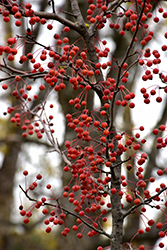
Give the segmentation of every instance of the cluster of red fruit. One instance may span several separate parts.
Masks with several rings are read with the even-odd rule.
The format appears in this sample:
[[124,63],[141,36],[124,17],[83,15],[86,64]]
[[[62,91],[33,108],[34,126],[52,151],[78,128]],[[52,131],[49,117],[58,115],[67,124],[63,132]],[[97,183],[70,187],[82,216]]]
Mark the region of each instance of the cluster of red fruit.
[[[23,205],[20,205],[19,209],[21,210],[20,213],[21,216],[25,216],[25,219],[24,217],[23,221],[25,224],[29,223],[29,219],[32,215],[33,209],[35,208],[39,209],[42,205],[44,202],[45,201],[41,199],[41,201],[39,201],[36,203],[35,203],[30,207],[26,210],[23,209]],[[26,192],[28,192],[28,190],[32,190],[32,191],[38,186],[37,181],[41,180],[42,179],[42,175],[39,174],[36,176],[36,180],[31,184],[30,184],[28,188],[26,186]],[[26,169],[23,173],[23,174],[25,177],[25,183],[26,181],[26,177],[28,176],[28,172]]]
[[[167,145],[167,136],[165,135],[166,136],[161,137],[163,136],[159,136],[157,139],[157,146],[156,144],[157,149],[165,148]],[[153,129],[153,134],[156,135],[158,135],[161,131],[161,133],[165,131],[166,131],[166,127],[165,125],[161,125],[160,124],[159,129]]]
[[[12,117],[10,121],[18,126],[21,126],[21,128],[24,132],[22,134],[23,138],[25,138],[29,135],[33,135],[35,131],[35,133],[38,139],[42,139],[45,132],[45,130],[43,126],[42,127],[43,122],[47,128],[50,132],[51,133],[53,134],[55,131],[52,127],[54,124],[51,122],[54,117],[53,115],[49,115],[48,120],[42,120],[42,124],[40,121],[36,121],[33,116],[29,111],[28,111],[21,114],[19,113],[15,113],[13,117]],[[10,107],[7,112],[10,114],[20,108],[18,107]],[[52,104],[51,103],[49,107],[52,109],[55,106]],[[40,106],[36,109],[39,111],[40,110]],[[29,118],[31,119],[27,119],[27,117]]]
[[[64,45],[63,50],[63,54],[58,54],[49,48],[49,53],[46,49],[42,50],[40,58],[43,61],[47,59],[47,53],[49,56],[50,60],[58,61],[58,63],[51,61],[47,63],[47,69],[48,73],[46,72],[44,76],[44,81],[56,90],[54,91],[59,91],[65,89],[66,85],[62,82],[64,78],[70,82],[75,90],[79,88],[84,90],[80,93],[79,98],[77,97],[73,100],[68,101],[70,104],[75,106],[76,109],[80,109],[81,105],[86,108],[87,104],[87,92],[96,85],[91,81],[91,77],[93,81],[94,72],[97,76],[100,72],[100,69],[104,69],[108,66],[110,66],[109,62],[105,64],[96,63],[94,71],[87,62],[87,51],[80,51],[79,47],[77,46]],[[19,75],[14,76],[14,80],[9,84],[3,84],[2,88],[6,90],[10,84],[16,83],[16,87],[12,94],[18,99],[27,100],[29,103],[32,99],[27,95],[29,94],[25,91],[29,91],[33,88],[29,85],[22,79],[26,76],[23,74]],[[116,87],[116,83],[114,78],[109,78],[105,81],[99,83],[103,95],[102,98],[105,101],[104,108],[99,114],[103,117],[107,115],[107,110],[109,107],[109,101],[111,101]],[[134,108],[136,106],[132,101],[130,104],[130,100],[136,96],[133,92],[129,92],[125,86],[121,85],[118,90],[121,94],[121,100],[116,100],[116,105],[122,105],[123,107],[127,106],[128,102],[130,108]],[[19,61],[23,62],[28,59],[33,63],[33,68],[30,73],[34,75],[37,73],[43,73],[44,69],[41,65],[41,63],[37,63],[32,53],[28,53],[27,56],[21,56]],[[66,78],[65,69],[61,67],[62,62],[70,63],[73,70],[74,76]],[[127,70],[126,70],[128,66],[125,62],[122,67],[121,81],[126,84],[129,74]],[[27,130],[27,123],[31,127],[28,133],[29,135],[33,134],[32,129],[32,125],[30,121],[29,122],[25,119],[28,112],[25,112],[24,117],[23,122],[26,120],[26,125],[25,123],[22,130]],[[35,129],[38,138],[42,138],[42,133],[44,133],[44,130]],[[17,40],[10,38],[8,42],[9,46],[6,48],[10,48],[11,45],[17,42]],[[46,85],[42,84],[38,87],[41,91],[45,90],[45,86]],[[16,108],[8,108],[8,114],[15,110],[16,112]],[[16,120],[14,117],[10,120],[14,123],[15,121],[19,126],[20,122],[16,122]],[[96,53],[100,55],[101,51],[96,48]],[[55,39],[59,39],[59,34],[54,35]],[[103,132],[105,136],[108,136],[107,130]],[[104,143],[106,140],[104,136],[101,139]],[[39,97],[35,94],[33,99],[37,99]],[[23,133],[23,137],[27,137],[27,133]],[[39,126],[38,121],[34,126]],[[25,83],[26,88],[21,87]],[[106,43],[102,41],[103,47]],[[57,80],[61,77],[61,82]],[[85,100],[81,101],[84,97],[85,95]],[[71,123],[68,125],[74,127]],[[92,117],[89,122],[89,124],[92,120]],[[66,33],[68,31],[65,29]],[[54,132],[52,128],[52,133]],[[37,109],[40,110],[40,107]],[[105,48],[103,52],[105,52]],[[81,57],[78,59],[76,58]]]
[[[149,26],[147,21],[149,20],[147,19],[152,19],[156,23],[158,23],[160,19],[156,16],[153,18],[152,9],[154,8],[153,4],[150,4],[151,0],[147,0],[144,6],[142,1],[143,0],[137,0],[137,3],[138,7],[142,8],[144,7],[142,17],[141,15],[140,23],[141,24],[137,25],[138,16],[132,7],[127,10],[121,11],[116,13],[117,16],[116,23],[110,22],[110,18],[112,14],[108,9],[106,4],[104,4],[102,0],[97,0],[95,5],[93,0],[88,0],[89,6],[88,10],[87,11],[87,19],[90,23],[90,24],[98,22],[97,29],[101,29],[106,25],[108,19],[109,21],[109,28],[118,30],[121,28],[120,32],[118,33],[122,36],[124,36],[126,31],[127,31],[131,30],[133,33],[138,31],[138,30],[142,29],[143,34],[145,34],[145,36],[141,42],[140,42],[142,46],[144,46],[151,40],[154,33],[153,32],[149,30]],[[165,19],[167,18],[167,14],[162,7],[158,7],[158,13],[161,13],[163,18]],[[137,41],[137,37],[135,37],[134,41]],[[125,20],[126,17],[126,22]]]
[[[38,201],[34,199],[32,201],[34,202],[32,206],[25,210],[24,210],[22,204],[20,207],[20,215],[26,217],[22,220],[25,224],[29,223],[29,219],[32,215],[34,208],[38,209],[42,206],[47,205],[50,207],[42,209],[42,213],[45,215],[49,215],[49,218],[44,220],[44,224],[47,225],[46,232],[50,233],[54,225],[63,225],[64,228],[61,235],[66,236],[70,231],[69,227],[65,227],[66,223],[66,217],[68,213],[67,211],[60,206],[60,203],[51,205],[51,204],[47,202],[51,200],[46,198],[47,197],[42,197],[40,201]],[[87,192],[87,197],[85,191],[87,190],[83,189],[82,196],[81,198],[82,202],[79,202],[78,198],[74,199],[75,195],[74,193],[78,191],[81,188],[77,185],[74,185],[70,194],[68,194],[69,188],[68,186],[64,187],[65,192],[63,193],[63,197],[68,197],[69,195],[69,202],[74,204],[75,208],[74,207],[74,211],[78,213],[77,220],[78,225],[79,226],[75,225],[71,228],[75,231],[77,231],[79,227],[83,225],[83,221],[82,216],[84,219],[85,215],[85,212],[89,214],[91,212],[97,213],[105,203],[103,200],[101,200],[102,195],[101,194],[97,195],[96,199],[96,203],[93,203],[91,209],[87,207],[84,212],[82,209],[82,204],[86,203],[84,202],[85,198],[91,201],[99,191],[98,192],[95,188],[93,192],[92,190],[92,195]],[[95,229],[88,232],[88,236],[91,237],[97,234],[99,226],[95,219],[94,223],[92,219],[91,218],[89,223],[90,227]],[[33,191],[38,186],[37,181],[42,180],[42,175],[38,174],[35,181],[27,187],[25,187],[25,192],[27,195],[29,190]],[[108,212],[104,209],[99,212],[99,218],[104,215]],[[83,238],[83,234],[81,232],[77,234],[78,239],[79,238]],[[28,171],[24,170],[23,174],[26,178],[28,175]],[[49,183],[46,187],[46,188],[51,190],[52,194],[51,186]],[[107,221],[107,217],[103,217],[101,221],[105,222]],[[54,199],[58,202],[61,197],[57,198]],[[102,205],[97,205],[97,201],[102,201],[99,203]],[[108,202],[107,207],[111,207],[111,203],[110,205]],[[106,197],[106,195],[102,196]],[[54,209],[52,208],[55,207]]]
[[[15,19],[19,19],[15,22],[15,26],[19,27],[23,24],[22,23],[20,20],[22,17],[22,13],[24,10],[24,15],[28,17],[30,17],[34,15],[34,12],[30,3],[24,4],[26,5],[21,7],[23,7],[23,10],[20,9],[16,3],[12,3],[11,9],[10,11],[12,12]],[[9,15],[11,14],[8,10],[4,9],[5,10],[0,10],[2,11],[3,19],[4,22],[8,22],[10,21],[10,17]]]
[[[98,233],[102,233],[100,227],[101,222],[107,222],[106,214],[108,209],[111,209],[111,204],[107,197],[115,194],[118,192],[121,199],[126,198],[126,202],[134,204],[136,210],[141,206],[140,210],[140,215],[146,217],[144,214],[147,210],[144,202],[154,201],[154,207],[159,210],[167,207],[167,201],[163,204],[158,204],[161,200],[160,195],[167,187],[163,182],[155,190],[155,194],[151,194],[149,190],[145,189],[147,186],[146,182],[154,183],[155,179],[152,177],[148,180],[139,179],[136,185],[137,189],[135,191],[128,186],[128,195],[126,189],[127,183],[123,174],[121,177],[122,190],[116,190],[115,188],[107,189],[111,179],[107,173],[108,172],[103,171],[103,175],[106,178],[102,178],[102,175],[97,178],[95,183],[93,174],[100,172],[100,167],[104,160],[98,151],[96,156],[92,147],[85,147],[84,153],[79,149],[75,149],[71,147],[69,142],[67,140],[66,145],[67,149],[78,156],[74,157],[75,163],[71,164],[70,168],[67,166],[64,167],[64,171],[69,171],[71,167],[72,178],[76,180],[71,189],[69,185],[64,187],[63,197],[68,199],[68,201],[74,205],[74,209],[77,225],[73,225],[72,229],[77,232],[79,228],[83,226],[82,231],[76,234],[78,238],[82,239],[85,221],[91,229],[88,233],[89,238]],[[50,190],[54,194],[55,200],[57,204],[53,204],[50,199],[43,197],[39,201],[33,199],[34,202],[32,206],[25,210],[21,204],[20,209],[20,214],[25,217],[23,222],[27,224],[28,223],[34,209],[38,209],[44,205],[48,205],[50,207],[42,209],[42,213],[49,216],[49,218],[44,220],[44,224],[47,225],[46,232],[50,233],[52,229],[55,225],[63,225],[62,235],[65,236],[70,232],[70,228],[66,224],[66,218],[68,211],[60,206],[61,197],[56,197],[51,188],[50,183],[45,187]],[[37,186],[37,180],[41,180],[42,176],[38,174],[35,181],[24,189],[27,196],[29,190],[33,191]],[[145,229],[145,232],[149,232],[154,224],[155,223],[153,219],[147,219],[147,225]],[[157,222],[156,227],[160,230],[167,222],[163,224],[161,222]],[[159,237],[163,238],[166,234],[164,230],[159,232]],[[144,229],[139,229],[133,239],[136,235],[144,233]],[[158,247],[163,248],[164,246],[162,242],[160,242]],[[24,171],[22,175],[26,176],[28,175],[28,171]],[[148,158],[143,152],[142,158]],[[139,167],[138,172],[142,172],[144,170]],[[106,164],[106,167],[111,167],[111,165]],[[141,193],[138,188],[143,188]],[[94,212],[97,216],[91,216]],[[73,216],[73,211],[69,213]],[[142,244],[140,249],[144,249]],[[124,206],[122,202],[122,209]],[[161,175],[158,171],[157,174]],[[88,166],[91,165],[91,168]]]
[[[145,81],[149,80],[153,80],[154,75],[159,75],[160,82],[157,84],[153,86],[155,87],[151,89],[149,94],[147,91],[150,88],[144,88],[146,87],[141,88],[141,92],[143,95],[144,99],[144,103],[149,104],[150,102],[150,97],[156,95],[158,89],[158,94],[160,93],[160,89],[164,89],[164,92],[167,93],[167,88],[166,86],[162,87],[159,86],[161,82],[165,83],[167,82],[167,78],[166,75],[165,75],[160,72],[159,71],[158,64],[160,64],[161,63],[160,54],[157,50],[153,50],[151,54],[151,52],[150,48],[146,48],[143,57],[144,55],[145,59],[140,59],[139,61],[139,65],[149,68],[150,69],[145,70],[145,74],[142,76],[142,80]],[[156,100],[158,103],[162,102],[162,97],[157,95]],[[166,45],[163,45],[162,47],[162,51],[166,51],[167,47]],[[152,56],[151,55],[155,57],[152,59],[146,59]],[[157,65],[157,67],[152,68],[153,65]]]
[[[51,204],[47,198],[43,197],[39,200],[31,199],[35,203],[25,211],[21,205],[20,215],[25,216],[24,223],[28,223],[34,209],[38,209],[45,204],[49,207],[43,209],[42,213],[50,217],[43,222],[47,225],[46,232],[50,233],[54,225],[64,225],[62,235],[66,236],[70,230],[66,224],[67,214],[75,215],[77,224],[71,228],[76,231],[83,226],[82,230],[76,236],[82,239],[85,224],[91,229],[88,233],[89,238],[98,233],[109,236],[101,228],[101,224],[107,221],[107,211],[111,209],[111,200],[113,196],[118,194],[122,201],[122,209],[124,200],[132,205],[131,209],[137,211],[143,216],[146,211],[145,204],[154,202],[156,209],[166,209],[167,202],[161,203],[160,196],[162,191],[166,190],[166,186],[163,182],[155,190],[155,194],[151,194],[146,188],[148,183],[154,183],[154,177],[144,181],[144,165],[148,157],[146,153],[140,152],[141,147],[146,141],[140,139],[140,132],[133,136],[125,132],[121,133],[113,129],[111,109],[115,105],[125,107],[129,104],[130,109],[136,106],[132,101],[136,95],[124,86],[128,82],[129,70],[134,64],[128,65],[125,60],[132,56],[137,56],[136,63],[147,68],[143,77],[143,81],[152,80],[154,75],[158,75],[162,83],[167,83],[167,77],[159,71],[158,66],[161,62],[159,51],[146,48],[142,59],[138,51],[131,55],[127,54],[120,65],[112,66],[113,60],[103,63],[97,62],[98,59],[107,58],[110,51],[105,40],[101,41],[94,39],[95,62],[91,62],[88,58],[88,49],[77,47],[77,43],[70,45],[69,39],[63,34],[69,32],[69,27],[65,26],[61,34],[54,34],[56,47],[60,53],[51,44],[47,47],[37,42],[33,36],[33,25],[47,25],[47,30],[53,30],[53,23],[48,24],[46,19],[35,16],[31,4],[25,4],[22,9],[13,3],[11,7],[11,11],[16,19],[15,25],[19,28],[23,16],[28,17],[28,24],[31,28],[27,29],[25,36],[19,36],[8,38],[6,46],[0,46],[0,54],[6,53],[8,61],[13,61],[18,49],[22,46],[26,47],[29,41],[39,46],[37,53],[21,54],[19,62],[22,64],[28,60],[32,65],[32,70],[27,73],[20,71],[20,75],[14,70],[10,76],[12,80],[9,84],[3,84],[2,89],[7,90],[11,84],[16,85],[12,93],[15,98],[21,100],[23,106],[8,108],[8,113],[15,113],[10,121],[21,127],[24,138],[35,133],[40,140],[44,133],[53,135],[53,115],[49,115],[45,120],[39,113],[43,106],[38,106],[35,111],[29,110],[27,104],[38,97],[34,95],[33,99],[29,95],[29,91],[33,88],[23,79],[27,77],[34,80],[40,76],[45,82],[39,86],[39,91],[44,91],[47,85],[56,91],[60,91],[66,88],[66,84],[70,84],[74,90],[80,90],[80,94],[73,99],[69,99],[69,104],[74,106],[77,110],[75,114],[66,114],[68,126],[76,132],[75,140],[65,142],[65,153],[69,162],[64,168],[65,172],[71,171],[72,177],[69,185],[64,187],[63,197],[55,198],[55,204]],[[97,0],[95,5],[93,0],[88,0],[87,20],[89,24],[85,23],[87,30],[90,25],[96,24],[97,29],[102,29],[108,21],[110,29],[120,30],[121,37],[128,31],[132,31],[131,48],[133,43],[137,41],[137,31],[141,29],[143,37],[140,43],[144,47],[152,38],[154,33],[149,30],[149,25],[145,22],[152,17],[152,5],[150,0],[145,3],[141,0],[136,1],[138,9],[143,10],[141,17],[134,7],[122,8],[122,12],[115,10],[116,23],[111,22],[110,18],[112,14],[108,8],[107,1]],[[125,176],[121,175],[119,188],[111,188],[112,171],[119,165],[132,160],[135,167],[136,180],[131,188]],[[91,110],[87,109],[87,100],[88,92],[92,90],[99,93],[102,105],[101,109]],[[104,70],[111,67],[118,71],[118,79],[106,77],[104,81],[95,82]],[[74,213],[60,206],[60,198],[66,198],[74,207]],[[146,87],[141,89],[144,98],[144,102],[148,104],[150,95],[156,95],[157,85],[148,95]],[[34,182],[23,190],[27,196],[29,191],[37,188],[37,180],[43,179],[41,175],[37,175]],[[167,143],[167,138],[159,136],[157,140],[157,148],[165,148]],[[4,22],[10,21],[8,9],[3,9],[2,13]],[[157,129],[152,130],[154,135],[167,130],[164,124]],[[158,10],[163,18],[167,18],[167,14],[161,6]],[[148,233],[154,221],[148,219],[148,225],[145,230]],[[158,169],[157,175],[161,177],[166,170]],[[127,163],[126,167],[129,172],[133,167],[132,163]],[[126,153],[126,161],[116,160]],[[161,230],[158,235],[163,238],[166,233]],[[70,68],[73,73],[69,76],[65,70]],[[157,228],[161,229],[164,224],[157,222]],[[167,51],[167,45],[162,45],[162,51]],[[157,96],[157,102],[161,102],[163,97]],[[137,234],[143,234],[144,229],[139,229]],[[160,18],[154,17],[154,22],[158,23]],[[46,188],[53,192],[49,183]],[[12,67],[5,66],[7,70],[12,71]],[[143,131],[145,127],[141,126],[138,130]],[[116,93],[121,93],[118,100],[117,98]],[[163,87],[164,91],[167,94],[167,87]],[[23,174],[27,176],[28,172],[24,170]],[[164,247],[163,243],[159,243],[159,247]],[[139,249],[146,249],[142,244]],[[52,103],[49,108],[54,108]],[[102,250],[101,246],[96,250]],[[167,32],[164,37],[167,38]]]

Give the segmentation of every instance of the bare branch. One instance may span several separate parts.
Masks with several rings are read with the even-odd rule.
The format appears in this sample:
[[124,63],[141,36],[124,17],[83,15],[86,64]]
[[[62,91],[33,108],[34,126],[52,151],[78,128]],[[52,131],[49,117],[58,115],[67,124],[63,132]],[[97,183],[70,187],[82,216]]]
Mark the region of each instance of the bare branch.
[[167,187],[164,188],[158,192],[156,192],[158,193],[154,195],[145,200],[142,200],[144,201],[139,204],[140,205],[135,205],[131,207],[128,211],[129,212],[127,212],[123,215],[123,219],[124,218],[135,211],[137,208],[143,205],[150,205],[150,203],[155,199],[153,198],[159,197],[159,195],[165,191],[166,189],[167,191]]
[[[57,204],[56,205],[51,203],[45,202],[44,201],[43,206],[46,206],[55,207],[59,208],[65,212],[66,212],[67,216],[69,214],[79,219],[87,226],[98,233],[106,236],[107,238],[112,239],[112,236],[108,234],[101,228],[101,230],[100,230],[96,228],[91,224],[89,223],[80,216],[72,212],[61,206],[58,199],[56,200]],[[29,200],[34,202],[36,203],[39,201],[35,199],[30,197],[28,194],[28,190],[25,191],[22,187],[23,186],[19,185],[20,188],[25,195]]]

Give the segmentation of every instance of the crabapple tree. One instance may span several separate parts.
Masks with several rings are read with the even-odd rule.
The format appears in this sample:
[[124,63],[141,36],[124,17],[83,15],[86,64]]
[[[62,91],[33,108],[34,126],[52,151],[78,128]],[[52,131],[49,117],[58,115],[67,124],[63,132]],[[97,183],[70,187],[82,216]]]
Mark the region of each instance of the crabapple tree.
[[[62,236],[68,236],[73,229],[80,240],[84,236],[84,230],[88,228],[88,238],[99,234],[108,239],[109,245],[104,247],[98,245],[97,250],[108,249],[116,250],[125,249],[133,249],[164,248],[163,238],[166,236],[167,212],[166,184],[162,181],[167,169],[163,165],[152,173],[151,168],[151,161],[155,156],[157,150],[163,153],[167,144],[166,121],[167,108],[165,107],[162,118],[156,127],[152,129],[152,138],[153,149],[151,153],[147,149],[151,145],[143,135],[148,120],[145,116],[138,127],[121,130],[115,114],[119,108],[128,111],[143,103],[152,108],[154,119],[157,113],[154,106],[165,105],[167,89],[167,74],[163,68],[164,59],[167,48],[167,33],[158,31],[166,21],[167,15],[167,5],[164,1],[152,0],[95,0],[87,0],[86,17],[82,12],[77,0],[70,0],[71,8],[70,12],[55,8],[54,0],[48,2],[48,12],[37,11],[36,6],[30,3],[7,0],[1,2],[1,13],[4,26],[11,22],[15,25],[15,35],[7,39],[6,44],[0,46],[1,59],[0,68],[2,75],[0,80],[3,91],[11,92],[16,104],[4,111],[4,115],[10,115],[13,126],[19,127],[23,138],[36,137],[40,141],[47,140],[53,148],[52,154],[59,154],[64,163],[63,170],[70,180],[64,187],[63,193],[58,196],[54,190],[54,186],[49,183],[45,187],[51,195],[36,198],[35,194],[41,186],[44,177],[37,173],[33,180],[29,177],[29,172],[26,168],[23,173],[25,180],[25,186],[20,186],[23,195],[32,203],[27,207],[21,202],[19,209],[24,223],[28,224],[35,210],[40,210],[44,216],[45,231],[49,233],[58,226],[62,228]],[[49,104],[47,109],[48,99],[58,93],[61,100],[68,96],[67,103],[69,112],[65,114],[68,128],[72,131],[72,138],[64,142],[64,146],[59,144],[54,127],[54,103]],[[117,42],[121,44],[121,57],[112,54],[106,40],[100,38],[100,34],[104,31],[119,36]],[[125,240],[127,233],[125,220],[134,214],[143,222],[135,232],[131,227],[132,234],[129,240]],[[138,79],[136,88],[139,94],[129,86],[136,66],[141,68],[142,76]],[[148,246],[144,242],[153,229],[156,233],[155,240],[159,239],[158,243]],[[37,27],[48,30],[49,37],[34,35]],[[99,108],[94,108],[88,103],[93,101],[93,93],[99,100]],[[164,44],[158,48],[156,43],[151,41],[158,35]],[[153,216],[154,210],[163,215],[159,220],[154,220]],[[68,226],[69,217],[73,217],[76,222],[72,226]],[[69,34],[76,34],[79,38],[72,42]],[[144,236],[143,244],[137,244],[137,239]],[[55,26],[61,24],[59,32],[55,33]],[[37,49],[33,52],[29,49],[32,45]],[[73,90],[74,95],[70,96],[69,88]],[[122,117],[123,121],[128,123],[127,118]],[[147,210],[152,209],[152,213],[147,214]],[[49,44],[44,43],[50,37]],[[34,86],[34,82],[38,87],[38,91]],[[135,102],[135,94],[139,96]],[[131,171],[135,175],[130,178]],[[124,43],[125,37],[129,44]],[[22,65],[21,69],[18,64]]]

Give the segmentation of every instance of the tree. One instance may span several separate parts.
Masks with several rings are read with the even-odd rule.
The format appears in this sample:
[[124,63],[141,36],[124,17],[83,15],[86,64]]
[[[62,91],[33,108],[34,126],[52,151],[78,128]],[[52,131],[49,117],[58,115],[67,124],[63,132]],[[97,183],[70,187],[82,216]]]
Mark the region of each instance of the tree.
[[[31,203],[31,207],[25,208],[24,203],[20,205],[20,214],[24,217],[23,222],[27,224],[35,210],[40,209],[44,215],[48,215],[44,222],[47,226],[45,231],[49,234],[56,225],[63,225],[62,235],[66,236],[72,230],[68,226],[68,221],[71,216],[76,219],[76,224],[71,226],[73,231],[77,231],[77,237],[82,239],[84,230],[88,229],[88,236],[103,235],[108,241],[109,249],[147,249],[150,235],[154,239],[152,246],[163,248],[165,243],[155,241],[165,237],[166,213],[166,185],[161,179],[166,173],[166,169],[163,164],[155,166],[156,172],[151,169],[156,162],[155,156],[163,152],[167,144],[166,129],[166,105],[163,111],[163,115],[153,130],[152,152],[147,151],[147,140],[142,137],[143,123],[147,124],[147,116],[138,128],[133,128],[122,130],[117,123],[116,114],[118,107],[126,112],[123,118],[126,123],[131,124],[130,109],[135,109],[135,94],[130,83],[137,65],[142,66],[143,73],[142,78],[144,85],[140,87],[141,97],[138,103],[144,102],[146,106],[152,106],[152,100],[156,99],[157,105],[163,104],[165,99],[167,77],[165,71],[159,69],[162,67],[163,55],[167,49],[165,42],[167,33],[159,34],[158,29],[167,17],[166,4],[161,1],[140,0],[134,1],[114,0],[116,1],[88,0],[87,16],[83,18],[82,9],[76,0],[71,0],[71,12],[63,10],[56,11],[54,1],[49,1],[50,11],[36,11],[30,3],[17,4],[16,1],[2,1],[1,13],[5,24],[14,19],[15,27],[24,27],[23,19],[26,23],[26,30],[20,34],[16,30],[16,35],[7,39],[6,45],[0,46],[0,52],[3,57],[0,70],[4,73],[1,79],[3,89],[11,92],[17,104],[8,108],[4,114],[11,114],[11,121],[23,131],[22,137],[26,139],[31,136],[36,136],[41,141],[46,138],[53,148],[53,153],[59,153],[64,163],[64,171],[71,180],[64,187],[64,191],[62,195],[55,193],[50,183],[45,187],[51,191],[51,197],[38,198],[39,182],[42,178],[41,174],[37,174],[35,180],[29,185],[28,171],[24,170],[23,174],[26,178],[25,187],[19,187]],[[68,114],[66,112],[67,125],[74,133],[68,133],[68,140],[61,146],[56,138],[53,121],[54,115],[54,104],[47,105],[50,96],[55,94],[55,92],[59,92],[59,99],[62,104],[67,93],[73,93],[69,98]],[[113,38],[121,44],[121,53],[117,48],[112,56],[105,40],[101,40],[98,36],[99,32],[107,27],[111,29]],[[46,26],[52,37],[49,45],[46,45],[44,39],[34,36],[35,29]],[[152,47],[151,40],[158,34],[162,39],[161,52]],[[136,222],[130,235],[127,224],[123,221],[133,215]],[[94,109],[92,104],[93,94],[97,95],[101,104],[99,108]],[[152,214],[145,215],[147,208],[158,211],[159,218],[154,218]],[[58,22],[63,25],[61,32],[55,34],[53,25]],[[80,36],[78,40],[71,42],[68,36],[70,31]],[[19,66],[11,64],[14,60],[23,65],[24,69],[20,69]],[[157,85],[146,85],[150,81],[155,80],[157,75]],[[106,229],[106,224],[112,217],[110,231]],[[34,81],[38,84],[39,93],[35,92]],[[36,50],[32,53],[29,48],[36,45]],[[143,220],[143,226],[139,226],[139,219]],[[126,174],[121,173],[125,166]],[[18,54],[23,46],[22,55]],[[97,250],[104,249],[98,245]],[[73,92],[66,90],[72,88]],[[132,226],[133,220],[129,220]],[[123,224],[125,229],[123,236]]]

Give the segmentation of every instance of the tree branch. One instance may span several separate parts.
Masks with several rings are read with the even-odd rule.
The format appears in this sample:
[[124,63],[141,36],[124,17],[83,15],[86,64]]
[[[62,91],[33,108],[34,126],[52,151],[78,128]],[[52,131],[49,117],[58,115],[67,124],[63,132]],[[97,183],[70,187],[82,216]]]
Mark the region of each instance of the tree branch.
[[128,215],[130,214],[139,207],[143,205],[150,205],[150,204],[155,197],[157,197],[166,190],[167,190],[167,187],[165,187],[165,188],[156,193],[155,195],[150,197],[142,202],[138,205],[135,205],[130,208],[127,213],[124,214],[123,217],[124,218]]
[[[108,234],[101,228],[101,230],[100,230],[96,228],[91,224],[89,223],[80,216],[70,211],[63,207],[59,204],[58,199],[56,199],[57,205],[51,203],[45,202],[44,201],[43,206],[47,206],[59,208],[65,212],[66,212],[67,216],[69,214],[78,219],[79,219],[87,226],[98,233],[104,235],[111,240],[112,238],[112,236]],[[39,201],[35,199],[30,197],[28,194],[28,190],[25,191],[22,187],[23,186],[19,185],[20,188],[25,195],[29,200],[34,202],[36,203]]]

